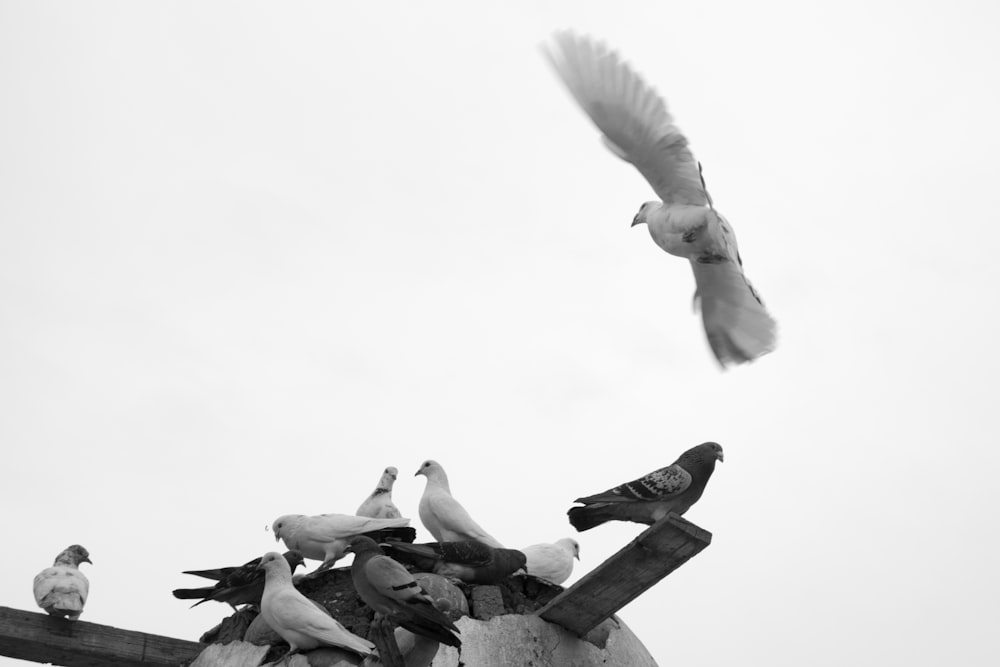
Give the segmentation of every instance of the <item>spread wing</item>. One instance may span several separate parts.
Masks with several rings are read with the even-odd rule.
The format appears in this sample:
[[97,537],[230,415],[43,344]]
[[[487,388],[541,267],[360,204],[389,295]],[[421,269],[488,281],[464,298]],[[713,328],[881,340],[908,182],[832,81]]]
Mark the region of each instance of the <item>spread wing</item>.
[[603,134],[605,144],[617,155],[635,166],[664,202],[703,205],[709,203],[697,164],[688,146],[688,142],[675,125],[662,98],[613,52],[599,42],[565,31],[554,34],[556,48],[546,50],[546,54],[572,95]]

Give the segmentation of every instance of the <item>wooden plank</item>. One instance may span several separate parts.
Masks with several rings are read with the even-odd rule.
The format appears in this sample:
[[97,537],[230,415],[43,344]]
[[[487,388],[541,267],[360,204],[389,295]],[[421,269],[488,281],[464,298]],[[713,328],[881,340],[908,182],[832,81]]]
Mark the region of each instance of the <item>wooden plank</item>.
[[709,545],[711,541],[710,533],[674,514],[670,514],[646,530],[622,549],[560,594],[538,612],[544,620],[558,624],[581,637],[598,625]]
[[204,644],[140,632],[130,631],[83,621],[70,621],[45,614],[0,607],[0,655],[31,661],[73,667],[127,667],[180,666],[187,665],[205,648]]

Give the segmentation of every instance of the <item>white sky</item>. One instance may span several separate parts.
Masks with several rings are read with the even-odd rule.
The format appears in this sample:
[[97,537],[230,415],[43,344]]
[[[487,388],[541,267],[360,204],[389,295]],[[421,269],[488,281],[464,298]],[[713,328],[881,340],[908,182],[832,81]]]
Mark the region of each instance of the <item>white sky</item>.
[[[512,548],[574,534],[564,515],[571,501],[666,465],[690,445],[717,439],[728,455],[688,519],[715,533],[711,547],[623,610],[622,616],[663,666],[990,665],[998,622],[997,357],[988,351],[1000,336],[997,295],[1000,10],[993,2],[868,2],[833,3],[461,3],[0,3],[0,437],[9,458],[0,475],[8,547],[0,580],[0,605],[35,610],[30,581],[65,546],[79,541],[93,554],[88,621],[193,640],[228,613],[220,604],[190,609],[169,590],[199,584],[180,570],[241,563],[276,547],[264,526],[283,513],[353,512],[387,464],[401,468],[394,498],[428,540],[415,514],[424,479],[410,477],[426,457],[443,462],[456,495],[491,533]],[[719,372],[689,305],[694,283],[686,263],[662,253],[630,219],[652,192],[636,171],[611,155],[540,56],[539,43],[564,26],[607,39],[663,94],[704,168],[716,205],[736,228],[748,274],[779,321],[779,349],[753,366]],[[641,525],[611,523],[583,534],[576,579],[638,534]]]

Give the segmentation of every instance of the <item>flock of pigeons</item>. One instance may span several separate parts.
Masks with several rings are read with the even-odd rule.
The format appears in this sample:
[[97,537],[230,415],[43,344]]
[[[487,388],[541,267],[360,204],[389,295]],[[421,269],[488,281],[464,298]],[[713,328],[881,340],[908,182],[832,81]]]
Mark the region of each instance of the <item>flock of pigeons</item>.
[[[427,572],[469,584],[492,584],[514,575],[529,575],[561,585],[572,573],[574,559],[579,559],[579,544],[573,537],[511,550],[485,531],[451,493],[448,477],[440,463],[428,459],[416,472],[427,479],[417,510],[421,521],[436,542],[413,544],[416,533],[393,502],[392,490],[399,471],[394,467],[385,468],[375,488],[353,514],[283,515],[272,523],[275,540],[283,541],[288,550],[285,554],[270,552],[241,566],[184,572],[216,581],[213,586],[172,591],[176,598],[223,602],[236,609],[241,605],[257,605],[265,622],[290,645],[289,654],[332,645],[367,657],[374,649],[373,643],[356,635],[296,589],[292,572],[307,559],[321,561],[310,577],[329,568],[348,553],[354,554],[350,577],[358,594],[384,621],[446,645],[460,646],[459,629],[435,604],[410,571]],[[612,520],[652,524],[672,513],[683,515],[701,496],[717,462],[724,458],[719,444],[709,441],[687,450],[671,465],[597,494],[577,499],[578,505],[568,509],[569,522],[580,532]],[[73,620],[80,618],[90,585],[79,568],[81,562],[91,563],[87,550],[75,544],[58,555],[53,566],[38,573],[33,584],[37,603],[50,614]]]
[[[329,568],[349,552],[355,555],[350,574],[358,594],[383,620],[444,644],[460,646],[459,628],[439,610],[407,567],[472,584],[493,584],[517,573],[562,584],[572,573],[574,559],[579,559],[579,543],[572,538],[510,550],[484,530],[451,494],[447,475],[439,463],[428,459],[416,473],[428,479],[417,513],[436,542],[413,545],[416,533],[392,502],[392,489],[398,470],[386,467],[374,491],[353,514],[285,515],[273,521],[273,533],[289,550],[284,554],[270,552],[241,566],[186,572],[216,581],[212,586],[172,591],[177,598],[258,606],[266,623],[290,645],[290,653],[331,645],[367,657],[375,645],[350,631],[294,588],[293,571],[307,559],[321,561],[316,573]],[[707,340],[720,365],[748,362],[774,349],[776,325],[746,277],[731,226],[715,210],[693,156],[662,101],[619,57],[601,44],[566,32],[555,34],[555,47],[546,54],[574,97],[597,126],[610,150],[639,169],[662,201],[643,203],[632,225],[646,223],[653,240],[666,252],[690,259],[696,282],[695,302],[700,304]],[[717,443],[707,442],[687,450],[672,464],[640,478],[584,498],[568,511],[570,523],[580,532],[614,519],[652,524],[672,513],[682,515],[698,500],[724,451]],[[78,565],[91,562],[87,550],[74,544],[59,554],[53,565],[35,576],[34,589],[37,604],[50,614],[76,621],[82,612],[90,586]]]

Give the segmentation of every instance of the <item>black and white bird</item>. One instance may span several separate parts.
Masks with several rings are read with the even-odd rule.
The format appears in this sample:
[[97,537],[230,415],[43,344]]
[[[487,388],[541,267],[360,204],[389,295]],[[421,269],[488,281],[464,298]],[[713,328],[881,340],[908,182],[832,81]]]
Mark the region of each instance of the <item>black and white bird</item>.
[[358,508],[355,514],[358,516],[376,518],[398,518],[402,516],[400,511],[392,501],[392,489],[398,474],[398,469],[390,465],[383,472],[374,490]]
[[89,580],[79,569],[79,565],[84,562],[92,564],[88,552],[83,546],[73,544],[58,554],[52,566],[45,569],[34,577],[33,590],[36,603],[49,614],[71,620],[77,620],[81,615],[89,593]]
[[653,241],[666,252],[690,260],[696,284],[695,302],[700,305],[706,337],[720,366],[749,362],[773,350],[776,344],[776,324],[746,276],[734,232],[726,219],[716,211],[702,179],[700,165],[694,158],[684,135],[679,131],[662,98],[614,52],[601,43],[566,31],[554,34],[555,45],[545,53],[575,99],[602,133],[604,143],[614,154],[633,165],[645,177],[660,200],[643,203],[631,225],[646,224]]
[[[215,580],[217,583],[213,586],[173,590],[172,593],[177,599],[198,600],[193,606],[197,606],[209,600],[227,603],[235,609],[240,605],[246,604],[259,605],[265,584],[265,572],[260,567],[261,558],[259,557],[239,566],[227,567],[203,570],[186,571],[182,573]],[[295,551],[288,551],[284,555],[292,573],[303,563],[303,557]]]
[[700,499],[714,470],[716,461],[723,461],[723,449],[717,442],[707,442],[688,449],[672,464],[639,478],[594,495],[576,499],[576,503],[583,503],[583,507],[573,507],[568,510],[569,521],[579,531],[584,531],[611,520],[629,521],[651,525],[671,513],[682,515]]

